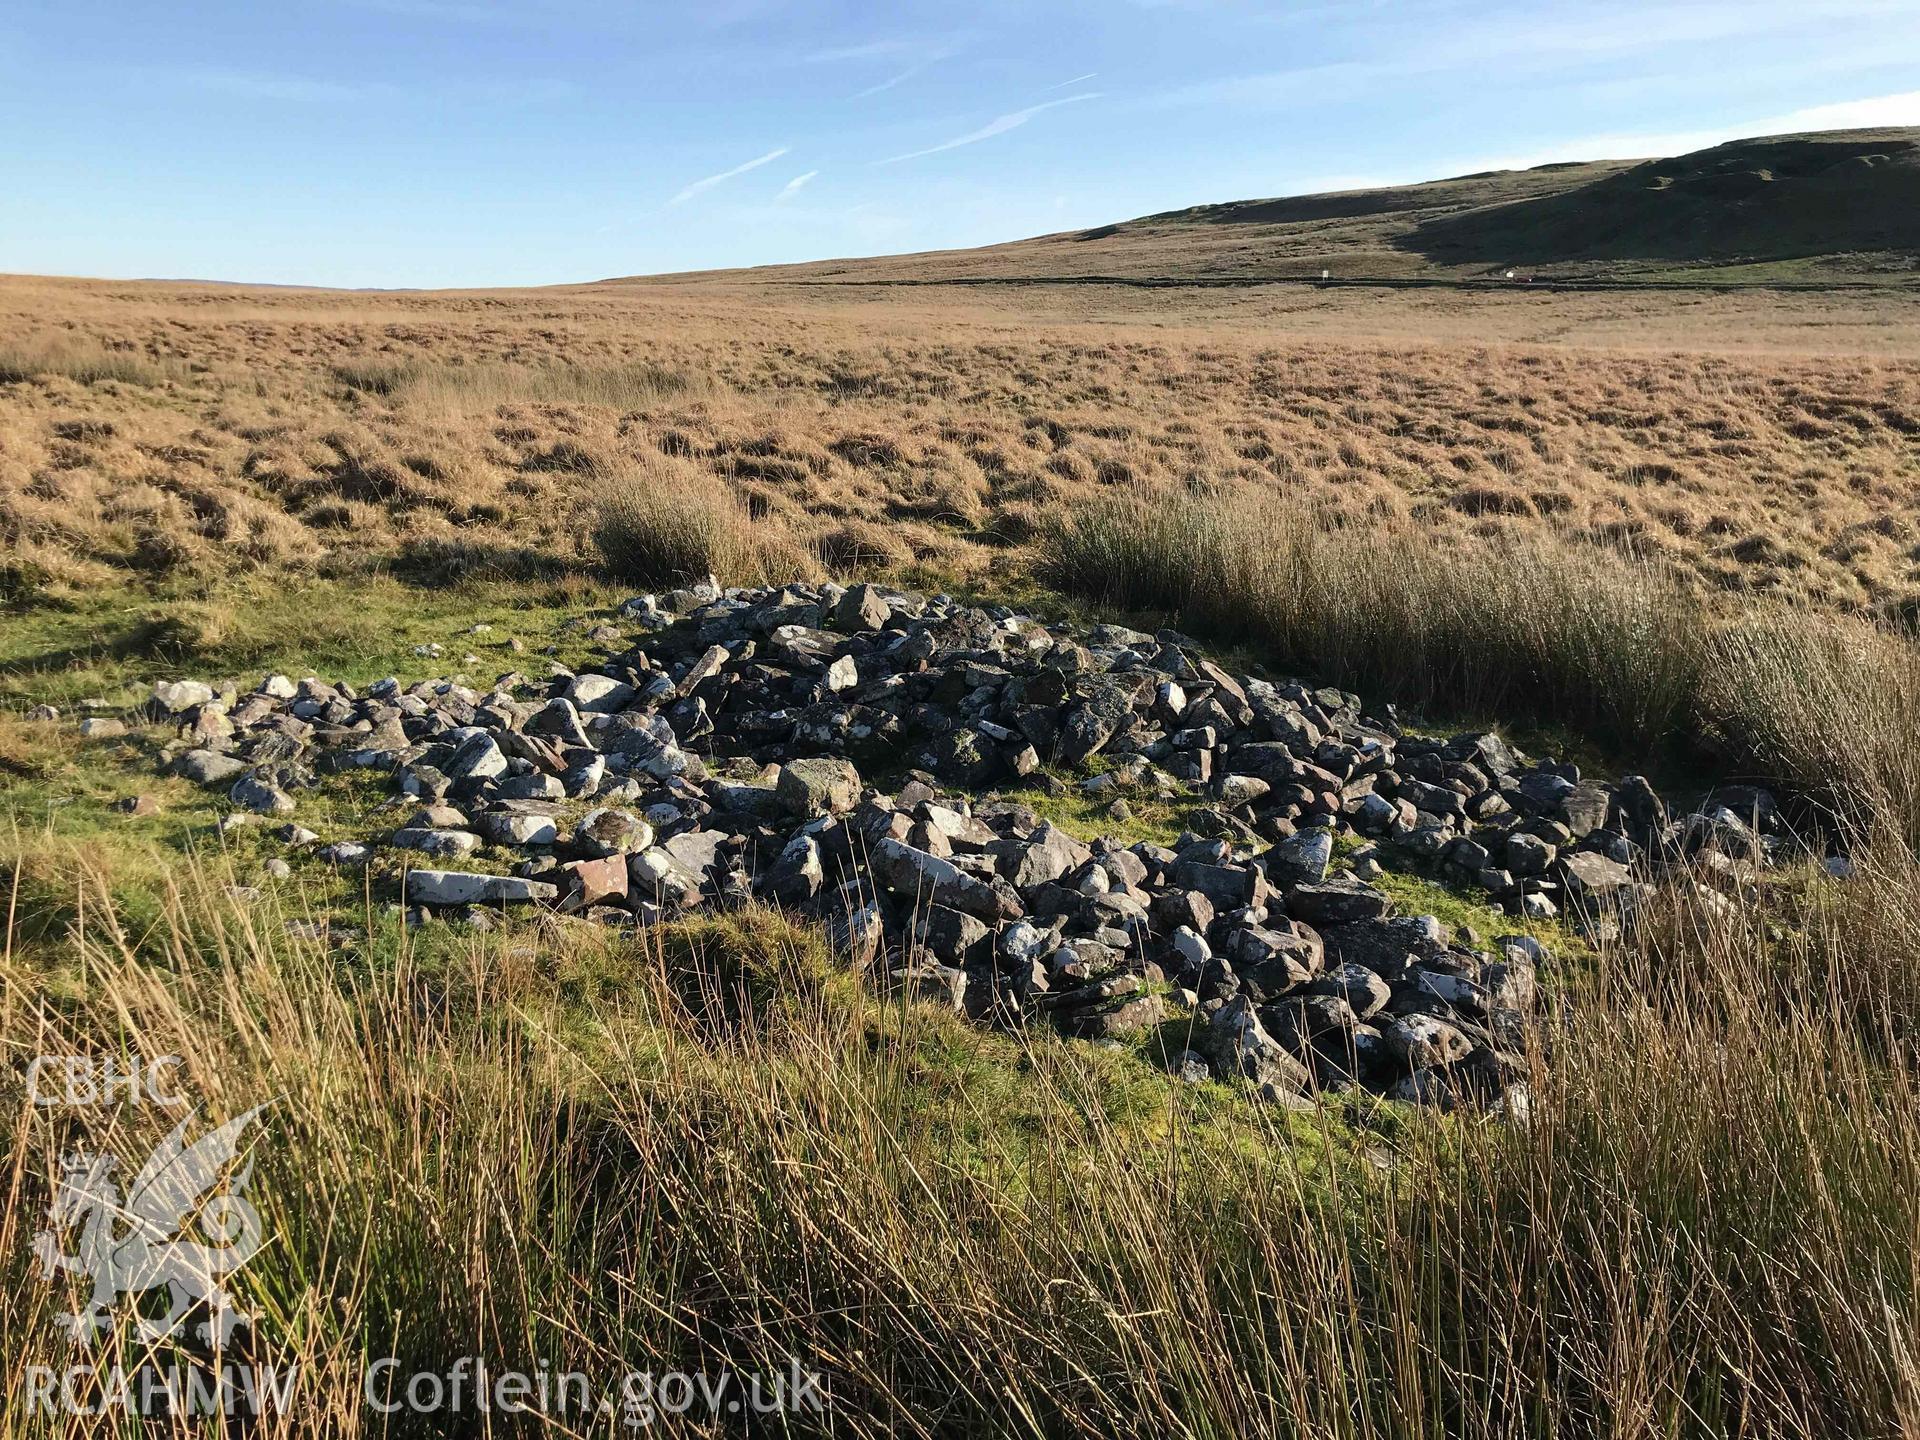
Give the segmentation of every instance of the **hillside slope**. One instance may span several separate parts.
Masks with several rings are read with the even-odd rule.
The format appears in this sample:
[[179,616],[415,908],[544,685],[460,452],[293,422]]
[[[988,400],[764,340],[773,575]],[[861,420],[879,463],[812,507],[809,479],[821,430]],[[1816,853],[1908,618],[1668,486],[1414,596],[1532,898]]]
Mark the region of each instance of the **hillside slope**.
[[780,281],[937,282],[1108,277],[1207,281],[1317,278],[1324,269],[1337,279],[1466,280],[1514,271],[1542,278],[1920,283],[1920,129],[1835,132],[1741,140],[1665,160],[1598,160],[1478,174],[1398,187],[1210,204],[1097,227],[973,249],[827,261],[732,272],[736,278]]
[[1920,246],[1920,131],[1860,131],[1735,142],[1667,160],[1649,161],[1557,194],[1421,221],[1405,244],[1442,265],[1511,261],[1554,263],[1589,261],[1758,262],[1890,255]]

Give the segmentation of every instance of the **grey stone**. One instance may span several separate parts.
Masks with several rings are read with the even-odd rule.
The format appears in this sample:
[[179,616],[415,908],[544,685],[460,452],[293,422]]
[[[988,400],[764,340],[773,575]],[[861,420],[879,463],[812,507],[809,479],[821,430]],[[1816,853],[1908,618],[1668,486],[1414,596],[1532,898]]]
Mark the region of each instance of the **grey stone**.
[[1348,963],[1337,966],[1312,982],[1307,988],[1312,992],[1340,996],[1359,1019],[1367,1019],[1385,1007],[1391,997],[1391,988],[1377,973],[1360,965]]
[[209,703],[214,699],[215,693],[212,687],[203,682],[192,680],[154,682],[151,694],[153,708],[162,715],[176,715]]
[[404,893],[407,902],[421,905],[444,906],[491,903],[528,903],[558,899],[558,887],[552,884],[515,877],[429,869],[414,869],[407,873]]
[[1001,956],[1014,966],[1041,960],[1054,945],[1053,933],[1023,919],[1006,926],[999,933],[998,946]]
[[1249,923],[1233,933],[1226,946],[1226,955],[1245,988],[1260,1000],[1272,999],[1308,981],[1321,960],[1320,952],[1313,941],[1301,935]]
[[1174,864],[1167,877],[1168,883],[1183,888],[1201,891],[1218,910],[1232,910],[1256,903],[1264,893],[1264,879],[1250,867],[1218,865],[1201,861],[1183,860]]
[[823,889],[825,874],[820,845],[811,835],[801,834],[790,840],[760,881],[770,898],[781,904],[797,906],[811,899]]
[[479,848],[481,837],[468,831],[430,828],[403,828],[393,833],[390,843],[396,848],[416,850],[436,858],[447,858],[464,856]]
[[722,856],[729,848],[729,836],[717,831],[695,829],[672,836],[662,841],[659,847],[684,871],[704,881],[710,874],[721,866]]
[[1132,996],[1117,1003],[1070,1011],[1062,1018],[1061,1028],[1067,1033],[1081,1039],[1108,1041],[1119,1041],[1139,1035],[1166,1019],[1166,1005],[1162,996],[1150,993]]
[[563,697],[554,697],[527,719],[523,727],[524,733],[530,736],[549,737],[571,746],[584,747],[590,743],[580,711],[572,701]]
[[1015,888],[1024,891],[1030,887],[1058,880],[1093,857],[1090,849],[1048,821],[1042,824],[1026,841],[1003,841],[992,845],[999,871]]
[[484,813],[477,818],[476,824],[489,840],[499,844],[519,846],[550,846],[558,840],[557,822],[549,815],[497,812]]
[[295,810],[295,802],[286,792],[255,775],[249,774],[240,779],[229,792],[230,801],[243,809],[258,814],[287,814]]
[[1295,1054],[1304,1056],[1304,1048],[1320,1037],[1350,1033],[1359,1024],[1359,1017],[1343,995],[1313,992],[1303,990],[1272,1005],[1268,1011],[1271,1034]]
[[1612,792],[1603,785],[1583,781],[1568,792],[1561,803],[1560,816],[1574,837],[1582,837],[1602,827],[1607,820],[1612,799]]
[[1117,731],[1129,713],[1125,703],[1109,693],[1089,700],[1070,712],[1061,728],[1059,743],[1062,759],[1069,765],[1080,765],[1104,748]]
[[1448,1006],[1474,1013],[1482,1013],[1486,1009],[1488,996],[1484,988],[1466,977],[1441,971],[1417,968],[1409,972],[1409,977],[1417,992],[1433,998]]
[[776,796],[788,813],[798,818],[810,818],[821,813],[842,813],[850,810],[860,801],[861,781],[857,769],[846,759],[815,759],[793,760],[782,766],[775,788]]
[[413,813],[400,828],[413,830],[430,829],[466,829],[469,823],[465,814],[455,807],[437,803],[422,807]]
[[1282,1047],[1265,1029],[1252,1002],[1245,996],[1237,996],[1215,1013],[1200,1039],[1221,1078],[1241,1080],[1262,1091],[1273,1090],[1275,1099],[1286,1093],[1303,1093],[1312,1087],[1312,1074],[1305,1065]]
[[589,673],[576,676],[568,685],[566,697],[581,714],[612,714],[624,709],[634,696],[634,688],[630,685],[603,675]]
[[1254,804],[1269,794],[1272,788],[1268,782],[1255,776],[1242,774],[1226,774],[1219,781],[1215,789],[1223,806],[1231,808]]
[[696,759],[681,749],[671,725],[661,716],[623,712],[615,717],[603,735],[602,748],[609,756],[620,756],[628,768],[664,781],[682,775],[698,775],[702,771]]
[[855,688],[860,682],[860,676],[856,662],[851,655],[843,655],[832,662],[828,667],[825,677],[825,683],[828,691],[839,692]]
[[1481,980],[1489,1005],[1511,1010],[1526,1011],[1533,1008],[1537,992],[1537,972],[1533,963],[1522,958],[1489,964],[1482,973]]
[[1317,926],[1337,924],[1381,918],[1390,906],[1385,895],[1360,881],[1337,878],[1319,884],[1302,884],[1289,893],[1286,903],[1289,915]]
[[558,802],[566,797],[565,787],[559,779],[549,774],[537,773],[528,775],[504,777],[497,786],[494,793],[503,800]]
[[943,859],[888,837],[877,842],[871,850],[876,876],[891,890],[918,903],[941,903],[991,922],[1021,918],[1023,911],[1018,894],[1002,880],[993,885],[970,876],[949,860]]
[[663,848],[656,846],[630,857],[628,864],[631,885],[642,894],[653,896],[662,902],[673,901],[683,905],[696,905],[702,898],[703,876],[691,872]]
[[196,783],[209,786],[220,785],[233,780],[248,769],[247,764],[236,757],[205,749],[196,749],[185,752],[174,764],[175,773]]
[[1600,903],[1617,901],[1631,892],[1635,886],[1630,873],[1624,865],[1592,851],[1583,851],[1563,856],[1561,864],[1562,876],[1569,897],[1584,903]]
[[1458,1028],[1434,1016],[1415,1014],[1398,1017],[1383,1028],[1382,1035],[1389,1050],[1403,1063],[1412,1069],[1446,1066],[1464,1061],[1472,1049],[1472,1042]]
[[1574,790],[1574,785],[1564,777],[1550,772],[1541,771],[1529,773],[1521,778],[1518,785],[1519,793],[1540,811],[1556,813],[1563,802]]
[[611,807],[603,807],[591,811],[576,824],[570,838],[574,849],[589,859],[644,851],[653,844],[653,829],[646,821],[627,811]]
[[1320,934],[1329,964],[1358,964],[1392,981],[1402,975],[1410,959],[1432,959],[1445,955],[1448,936],[1445,926],[1433,916],[1403,916],[1355,922],[1320,928]]
[[1554,846],[1536,836],[1524,833],[1514,833],[1506,839],[1503,856],[1506,868],[1516,876],[1529,877],[1546,873],[1556,857],[1557,852]]
[[1442,753],[1450,760],[1471,762],[1491,776],[1499,777],[1512,773],[1518,766],[1517,756],[1501,737],[1490,732],[1460,734],[1449,740]]
[[503,774],[507,768],[507,761],[497,742],[484,730],[470,729],[453,732],[460,736],[459,746],[443,768],[446,775],[453,780],[485,780]]
[[1313,829],[1303,831],[1278,842],[1263,857],[1269,879],[1282,885],[1318,884],[1324,880],[1333,855],[1333,835],[1327,829]]
[[846,632],[881,630],[892,617],[892,605],[873,585],[859,584],[849,588],[834,608],[830,622],[836,629]]
[[1386,1099],[1450,1110],[1456,1103],[1455,1088],[1447,1074],[1435,1069],[1421,1068],[1394,1082],[1386,1092]]
[[1211,948],[1204,936],[1189,927],[1183,925],[1175,929],[1169,940],[1170,946],[1186,965],[1196,969],[1204,965],[1213,958]]
[[922,907],[916,916],[913,931],[915,940],[940,960],[949,964],[962,965],[978,962],[991,955],[993,932],[987,924],[972,915],[940,905]]

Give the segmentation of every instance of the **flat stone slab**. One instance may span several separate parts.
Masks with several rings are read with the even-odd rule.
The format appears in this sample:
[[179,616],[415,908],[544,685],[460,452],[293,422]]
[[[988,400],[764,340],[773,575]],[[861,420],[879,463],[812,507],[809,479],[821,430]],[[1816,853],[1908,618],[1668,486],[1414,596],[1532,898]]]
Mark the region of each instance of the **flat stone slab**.
[[514,877],[442,870],[414,869],[406,877],[405,896],[410,903],[449,906],[480,903],[529,903],[557,899],[558,887],[552,884]]

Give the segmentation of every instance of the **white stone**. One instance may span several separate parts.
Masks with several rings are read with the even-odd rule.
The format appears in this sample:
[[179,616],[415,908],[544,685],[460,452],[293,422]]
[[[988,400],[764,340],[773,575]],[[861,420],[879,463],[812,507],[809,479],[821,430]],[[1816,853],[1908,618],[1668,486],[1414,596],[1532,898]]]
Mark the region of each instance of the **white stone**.
[[468,831],[424,828],[408,828],[395,831],[390,842],[397,848],[417,850],[436,857],[461,856],[471,853],[480,846],[480,837]]
[[581,712],[591,714],[613,714],[623,709],[634,696],[633,687],[607,676],[588,673],[576,676],[567,688],[567,696]]
[[457,905],[479,903],[524,903],[558,898],[556,885],[514,877],[439,870],[417,869],[408,873],[404,894],[409,902],[428,905]]
[[1188,926],[1182,925],[1175,930],[1171,938],[1172,948],[1191,966],[1196,967],[1204,965],[1213,958],[1211,948],[1205,937]]
[[203,682],[187,680],[169,682],[165,681],[155,682],[152,688],[152,698],[157,707],[170,714],[176,714],[210,702],[214,697],[214,690]]

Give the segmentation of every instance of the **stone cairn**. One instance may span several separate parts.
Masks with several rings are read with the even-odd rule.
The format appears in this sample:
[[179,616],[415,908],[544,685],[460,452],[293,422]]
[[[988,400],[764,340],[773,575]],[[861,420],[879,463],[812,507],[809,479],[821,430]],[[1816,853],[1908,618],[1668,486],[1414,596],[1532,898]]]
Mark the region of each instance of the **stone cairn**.
[[[1527,1037],[1548,952],[1529,936],[1453,933],[1435,917],[1394,915],[1376,879],[1384,862],[1412,868],[1530,920],[1565,915],[1591,935],[1614,934],[1662,865],[1741,885],[1783,840],[1772,799],[1758,789],[1724,793],[1677,821],[1642,777],[1603,786],[1564,762],[1529,760],[1492,732],[1430,738],[1341,690],[1230,675],[1179,632],[1046,625],[1008,610],[860,585],[721,590],[710,584],[631,601],[590,636],[609,656],[593,669],[504,676],[486,690],[449,680],[352,686],[274,676],[248,694],[185,680],[155,685],[148,715],[177,727],[166,757],[175,772],[229,795],[237,822],[290,814],[323,774],[350,769],[388,774],[405,821],[386,835],[332,841],[288,821],[279,836],[341,866],[408,851],[402,897],[415,921],[450,913],[482,925],[498,907],[537,905],[606,924],[637,925],[757,899],[814,917],[876,983],[998,1025],[1047,1020],[1071,1037],[1114,1043],[1157,1029],[1179,1075],[1242,1081],[1279,1104],[1358,1089],[1402,1100],[1511,1110],[1524,1104]],[[1173,845],[1076,840],[1019,798],[1070,786],[1106,800],[1116,831],[1144,800],[1186,802],[1190,830]]]

